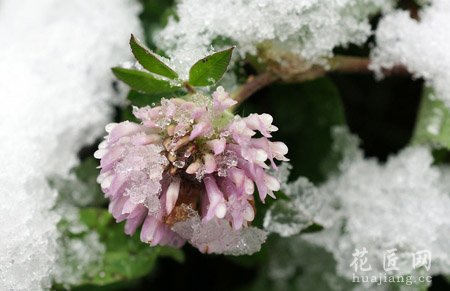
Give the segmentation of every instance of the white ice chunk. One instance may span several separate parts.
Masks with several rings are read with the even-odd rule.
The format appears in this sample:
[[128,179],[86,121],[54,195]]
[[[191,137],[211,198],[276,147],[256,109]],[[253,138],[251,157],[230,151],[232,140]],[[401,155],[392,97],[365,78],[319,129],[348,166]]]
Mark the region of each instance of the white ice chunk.
[[380,72],[382,68],[391,68],[395,65],[401,64],[405,66],[417,77],[421,77],[436,90],[436,97],[444,101],[450,107],[450,1],[446,0],[432,0],[430,6],[426,6],[419,14],[419,20],[412,19],[407,11],[399,11],[386,15],[380,22],[376,32],[376,39],[377,45],[372,54],[372,62],[371,67],[376,71]]
[[25,1],[3,0],[0,4],[0,117],[0,160],[3,168],[0,172],[1,221],[0,230],[0,290],[31,290],[49,288],[53,269],[58,253],[56,241],[59,235],[56,226],[60,216],[52,210],[57,193],[47,185],[47,177],[55,175],[67,176],[68,172],[77,162],[76,152],[84,145],[94,140],[102,131],[112,112],[110,101],[116,95],[112,87],[113,77],[109,68],[129,57],[128,40],[131,32],[140,32],[138,19],[139,7],[134,1],[114,0],[57,0]]

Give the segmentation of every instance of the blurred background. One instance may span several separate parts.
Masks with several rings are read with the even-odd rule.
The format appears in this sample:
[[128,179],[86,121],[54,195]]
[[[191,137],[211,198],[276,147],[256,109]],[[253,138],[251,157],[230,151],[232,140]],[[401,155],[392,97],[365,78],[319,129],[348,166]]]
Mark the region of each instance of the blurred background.
[[[326,177],[324,169],[331,150],[330,128],[335,125],[348,124],[350,130],[360,138],[362,148],[366,157],[374,157],[384,162],[390,154],[394,154],[407,145],[413,134],[415,122],[417,116],[423,84],[423,80],[413,80],[409,75],[388,77],[382,80],[376,80],[373,74],[339,74],[333,73],[326,77],[300,84],[275,84],[256,93],[237,110],[242,116],[254,112],[265,112],[272,115],[279,130],[274,134],[275,140],[283,140],[291,150],[288,155],[293,166],[290,180],[303,175],[315,183],[323,182]],[[264,264],[272,245],[277,238],[270,237],[261,252],[252,256],[232,257],[217,255],[203,255],[187,244],[183,249],[185,257],[184,262],[177,262],[170,258],[160,258],[151,273],[141,279],[129,282],[106,286],[105,290],[274,290],[277,288],[263,279],[265,270]],[[152,0],[141,0],[144,9],[140,16],[145,32],[147,44],[150,48],[157,50],[152,40],[152,33],[166,24],[168,18],[173,12],[174,1]],[[336,53],[355,56],[367,56],[374,39],[370,39],[363,47],[336,48]],[[434,277],[430,290],[449,290],[450,286],[443,277]],[[332,258],[318,255],[317,262],[326,272]],[[95,145],[80,152],[80,158],[90,157],[97,146]],[[116,120],[120,121],[129,117],[125,110],[117,108]],[[415,1],[400,1],[400,6],[409,9],[416,9]],[[255,73],[250,66],[246,66],[244,75]],[[295,272],[300,276],[306,271],[299,267]],[[87,286],[75,290],[93,290]],[[374,27],[379,19],[375,18],[373,22]],[[314,290],[308,285],[305,290]]]

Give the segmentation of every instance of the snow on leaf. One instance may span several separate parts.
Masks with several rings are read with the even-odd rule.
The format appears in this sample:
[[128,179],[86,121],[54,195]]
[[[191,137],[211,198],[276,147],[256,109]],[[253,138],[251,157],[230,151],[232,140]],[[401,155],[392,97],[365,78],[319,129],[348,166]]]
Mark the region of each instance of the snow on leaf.
[[189,83],[194,86],[207,86],[212,85],[218,82],[226,71],[230,61],[234,47],[228,49],[214,53],[201,59],[194,64],[191,68],[189,72]]
[[170,82],[166,80],[160,79],[146,72],[137,70],[130,69],[124,68],[116,67],[111,69],[115,76],[122,81],[128,85],[133,89],[142,92],[155,94],[164,93],[168,93],[173,92],[179,89],[179,86],[175,86]]
[[288,196],[289,200],[280,200],[274,203],[267,212],[264,219],[264,227],[267,231],[277,233],[281,236],[286,237],[298,234],[302,231],[315,224],[317,224],[314,220],[315,214],[321,206],[320,194],[313,184],[309,182],[306,178],[300,177],[299,179],[292,183],[287,184],[284,188],[284,193]]
[[174,79],[178,77],[178,74],[169,67],[162,61],[160,56],[156,55],[155,53],[151,51],[138,41],[136,37],[133,34],[130,39],[130,45],[133,53],[136,58],[141,65],[147,70],[153,73],[166,77],[170,79]]

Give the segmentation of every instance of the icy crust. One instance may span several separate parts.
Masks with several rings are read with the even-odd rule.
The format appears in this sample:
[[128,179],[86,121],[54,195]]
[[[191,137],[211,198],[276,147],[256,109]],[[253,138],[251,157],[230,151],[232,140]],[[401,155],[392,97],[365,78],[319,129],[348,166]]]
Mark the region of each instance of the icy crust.
[[412,19],[407,11],[399,11],[386,15],[380,22],[376,32],[376,39],[377,45],[372,54],[372,63],[371,67],[376,71],[380,72],[382,68],[391,68],[395,65],[401,64],[405,66],[417,77],[421,77],[436,90],[436,97],[444,101],[450,107],[450,56],[448,53],[450,50],[450,2],[446,0],[432,0],[430,6],[426,6],[419,14],[419,20]]
[[193,212],[190,218],[184,221],[175,223],[172,228],[177,234],[186,239],[195,247],[204,253],[212,253],[237,256],[242,255],[250,255],[259,251],[267,236],[266,232],[255,227],[249,227],[236,230],[232,227],[228,221],[221,219],[215,218],[209,221],[202,221],[198,214]]
[[362,44],[372,32],[368,20],[369,16],[381,10],[388,10],[391,6],[391,0],[345,0],[339,1],[317,0],[247,0],[227,1],[213,0],[209,1],[195,0],[181,0],[176,8],[177,19],[171,18],[167,26],[155,35],[155,39],[158,45],[173,57],[173,65],[182,76],[186,76],[188,69],[194,62],[207,53],[214,41],[221,39],[230,41],[237,46],[241,55],[255,54],[259,45],[265,41],[277,43],[313,63],[320,62],[321,58],[331,56],[333,47],[344,46],[351,43]]
[[67,175],[68,170],[77,163],[76,153],[82,145],[92,141],[102,130],[110,114],[110,107],[106,104],[114,95],[111,84],[113,79],[109,71],[109,66],[128,58],[127,40],[131,31],[139,31],[137,15],[139,8],[130,1],[113,0],[75,1],[50,0],[36,1],[0,1],[0,64],[0,85],[2,89],[0,101],[0,159],[5,167],[0,173],[0,187],[2,222],[0,228],[0,247],[2,251],[0,258],[0,290],[34,290],[49,287],[51,273],[58,254],[56,242],[58,235],[56,224],[60,216],[51,210],[58,193],[49,188],[46,177],[54,174]]

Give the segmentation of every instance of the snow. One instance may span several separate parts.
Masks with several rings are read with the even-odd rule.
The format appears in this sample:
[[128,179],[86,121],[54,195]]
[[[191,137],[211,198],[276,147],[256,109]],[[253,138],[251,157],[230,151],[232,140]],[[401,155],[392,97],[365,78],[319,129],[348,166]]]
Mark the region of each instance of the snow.
[[47,184],[47,177],[54,175],[68,176],[68,170],[78,163],[76,153],[82,146],[91,142],[101,133],[111,114],[110,100],[116,95],[112,88],[112,76],[108,68],[128,58],[128,39],[131,32],[140,32],[137,16],[139,8],[134,2],[121,0],[69,1],[58,0],[24,1],[2,0],[0,4],[0,65],[0,96],[0,159],[4,167],[0,174],[0,187],[2,222],[0,228],[0,290],[32,290],[49,288],[54,267],[59,252],[57,242],[59,235],[56,225],[60,218],[59,214],[52,209],[58,194]]
[[[286,184],[282,187],[291,199],[290,203],[278,201],[284,207],[272,207],[265,217],[265,225],[269,231],[290,237],[279,244],[280,251],[286,252],[285,256],[296,258],[287,266],[282,264],[285,260],[279,252],[275,250],[282,258],[273,257],[269,263],[269,276],[277,285],[293,278],[300,284],[310,280],[306,276],[296,277],[294,273],[298,265],[310,270],[312,278],[319,275],[324,282],[335,279],[345,285],[344,279],[351,280],[354,270],[350,265],[354,251],[365,247],[368,251],[367,259],[373,269],[365,272],[360,270],[354,274],[378,276],[385,273],[383,266],[383,258],[385,251],[396,248],[398,259],[399,274],[419,274],[425,270],[414,269],[412,265],[412,257],[417,251],[427,250],[431,252],[431,268],[427,275],[446,274],[450,273],[450,185],[448,178],[450,171],[448,166],[435,166],[429,149],[424,147],[408,147],[382,164],[374,159],[364,159],[353,136],[344,137],[347,130],[335,128],[336,147],[342,149],[344,157],[340,165],[340,172],[335,174],[325,183],[314,188],[304,177]],[[314,247],[318,257],[331,253],[333,258],[327,260],[336,265],[335,273],[328,270],[316,271],[323,266],[304,264],[313,259],[304,255],[307,251],[297,251],[303,247],[307,249]],[[310,221],[318,222],[325,227],[323,231],[298,235]],[[326,285],[333,287],[332,282]]]
[[258,48],[264,43],[281,44],[283,48],[297,54],[312,63],[320,62],[322,58],[331,56],[334,47],[347,45],[351,43],[360,44],[364,42],[371,33],[368,17],[381,10],[388,10],[391,6],[391,0],[343,0],[339,1],[317,0],[244,0],[230,1],[212,0],[208,1],[196,0],[180,0],[176,9],[177,19],[171,18],[167,26],[155,35],[155,42],[173,58],[172,64],[183,77],[187,76],[188,68],[197,60],[206,54],[215,40],[219,39],[230,40],[232,44],[237,45],[238,52],[243,56],[247,54],[255,54]]
[[373,274],[383,273],[383,256],[385,251],[396,248],[396,253],[399,258],[397,264],[402,274],[412,274],[416,272],[413,268],[411,260],[414,253],[427,249],[432,255],[430,274],[450,273],[450,210],[450,189],[447,182],[449,169],[432,166],[433,159],[428,149],[423,147],[410,147],[390,158],[384,166],[372,159],[355,159],[343,170],[342,174],[332,179],[319,188],[326,195],[333,197],[329,202],[336,211],[332,226],[321,233],[313,234],[306,238],[324,247],[333,254],[337,262],[337,270],[340,275],[351,279],[353,269],[349,267],[354,250],[366,247]]
[[436,92],[435,97],[441,99],[450,107],[450,56],[448,52],[450,51],[450,2],[446,0],[432,0],[430,6],[426,6],[419,14],[419,20],[412,19],[406,11],[397,11],[383,17],[379,24],[376,33],[376,39],[377,45],[372,54],[372,62],[371,67],[379,73],[382,68],[391,68],[395,65],[401,64],[406,66],[416,77],[424,78],[428,84],[434,88]]
[[[340,165],[340,172],[315,189],[303,178],[283,186],[289,193],[293,203],[285,203],[283,212],[276,212],[277,216],[301,217],[293,222],[317,221],[325,227],[323,231],[301,235],[303,239],[316,246],[322,247],[334,256],[337,274],[341,277],[351,279],[354,270],[350,265],[353,251],[365,247],[368,251],[368,261],[372,267],[371,271],[361,273],[360,275],[378,275],[383,272],[383,257],[386,250],[397,248],[398,264],[400,274],[417,274],[418,270],[414,270],[411,261],[414,253],[423,250],[429,250],[433,256],[429,274],[448,274],[450,270],[450,208],[450,186],[448,180],[450,168],[434,166],[432,156],[426,147],[409,147],[389,159],[384,165],[373,159],[364,159],[353,137],[349,136],[346,143],[341,135],[338,141],[344,152],[344,158]],[[269,211],[265,219],[265,224],[270,231],[286,236],[298,234],[305,226],[301,223],[293,224],[288,217],[281,221]]]
[[94,231],[91,231],[81,237],[71,238],[64,237],[62,243],[64,247],[58,248],[59,253],[53,273],[53,277],[55,281],[63,285],[66,289],[70,289],[70,285],[77,285],[82,281],[83,275],[87,274],[86,270],[90,270],[88,274],[92,277],[101,272],[103,267],[102,260],[106,247],[100,241],[98,233]]

